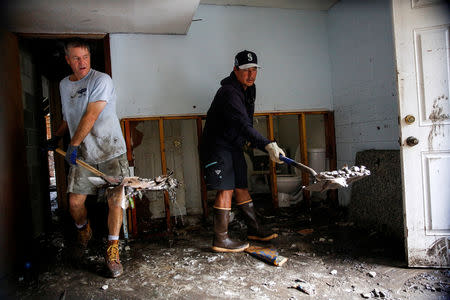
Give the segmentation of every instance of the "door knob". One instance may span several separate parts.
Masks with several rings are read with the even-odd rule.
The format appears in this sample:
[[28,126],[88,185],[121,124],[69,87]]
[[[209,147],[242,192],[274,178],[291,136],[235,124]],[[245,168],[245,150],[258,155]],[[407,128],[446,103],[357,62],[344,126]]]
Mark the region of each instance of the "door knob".
[[415,117],[412,115],[407,115],[404,119],[407,124],[409,125],[415,122]]
[[418,144],[419,142],[420,141],[416,138],[412,136],[411,136],[407,138],[406,143],[409,146],[414,146]]

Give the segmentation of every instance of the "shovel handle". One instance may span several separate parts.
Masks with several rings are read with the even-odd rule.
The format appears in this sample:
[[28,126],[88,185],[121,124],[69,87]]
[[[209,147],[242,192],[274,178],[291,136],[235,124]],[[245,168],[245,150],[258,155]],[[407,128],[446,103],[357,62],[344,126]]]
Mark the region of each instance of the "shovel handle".
[[314,177],[318,176],[317,175],[317,172],[316,172],[311,168],[296,161],[290,158],[286,157],[281,154],[280,153],[279,159],[285,162],[289,165],[293,166],[303,171],[308,173]]
[[[86,169],[90,171],[96,175],[101,177],[104,178],[108,176],[85,162],[80,160],[76,159],[76,163],[80,165]],[[59,148],[58,147],[55,151],[61,155],[65,157],[66,153],[66,152]]]

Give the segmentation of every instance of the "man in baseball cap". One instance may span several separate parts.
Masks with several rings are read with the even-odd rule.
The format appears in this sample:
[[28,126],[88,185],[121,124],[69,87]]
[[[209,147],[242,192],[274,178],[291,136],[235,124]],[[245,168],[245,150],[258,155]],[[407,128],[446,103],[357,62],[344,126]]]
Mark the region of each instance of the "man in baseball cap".
[[250,245],[245,242],[231,240],[228,236],[228,228],[233,192],[236,200],[236,204],[242,212],[248,227],[247,238],[251,240],[266,241],[276,238],[277,234],[263,229],[256,216],[252,200],[248,190],[247,175],[247,167],[243,152],[243,146],[247,144],[253,147],[269,153],[270,159],[278,163],[283,163],[279,159],[279,155],[284,153],[275,141],[268,140],[253,128],[253,118],[256,92],[255,81],[259,66],[256,54],[251,51],[245,50],[238,53],[235,57],[234,68],[230,75],[221,81],[221,86],[217,92],[208,111],[201,144],[200,155],[204,170],[206,185],[208,189],[217,191],[214,206],[214,236],[212,250],[218,252],[238,252],[243,251]]
[[239,68],[240,69],[247,69],[252,67],[261,68],[257,63],[257,57],[255,53],[247,50],[246,50],[239,52],[235,57],[235,67]]

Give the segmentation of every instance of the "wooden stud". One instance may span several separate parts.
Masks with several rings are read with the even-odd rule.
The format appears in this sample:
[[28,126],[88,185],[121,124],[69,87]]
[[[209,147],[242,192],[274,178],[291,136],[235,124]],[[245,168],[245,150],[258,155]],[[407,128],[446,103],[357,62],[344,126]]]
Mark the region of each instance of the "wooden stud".
[[[165,151],[164,128],[164,122],[163,118],[159,118],[159,130],[160,144],[161,166],[162,170],[162,174],[165,175],[167,174],[166,158]],[[164,191],[164,200],[166,219],[167,229],[170,233],[172,230],[172,228],[170,211],[169,196],[167,191]]]
[[130,211],[132,222],[132,234],[135,236],[137,236],[138,232],[137,221],[136,203],[136,197],[134,196],[132,196],[134,205],[133,206]]
[[127,152],[127,159],[129,163],[130,166],[134,166],[133,154],[132,141],[131,136],[130,121],[127,120],[123,122],[124,124],[124,129],[123,127],[125,139]]
[[18,36],[22,38],[29,38],[50,39],[59,39],[74,38],[74,37],[86,39],[103,39],[106,35],[105,33],[95,34],[85,34],[73,33],[74,34],[65,33],[64,34],[58,33],[17,33],[17,37]]
[[128,233],[130,234],[134,234],[134,231],[138,232],[137,231],[137,227],[135,230],[134,225],[132,221],[132,210],[130,206],[127,210],[128,226]]
[[[326,155],[329,160],[329,168],[332,170],[337,170],[336,145],[335,131],[334,122],[334,112],[327,112],[324,116],[325,131],[326,143]],[[330,190],[326,193],[328,193],[328,197],[334,207],[338,207],[338,190]]]
[[[294,112],[278,112],[274,113],[266,112],[255,113],[254,116],[267,116],[268,138],[273,140],[273,116],[288,115],[298,115],[299,137],[301,156],[301,163],[308,165],[308,160],[306,136],[306,115],[310,114],[315,115],[320,114],[324,115],[325,121],[325,128],[327,155],[329,157],[331,169],[336,169],[336,150],[335,139],[334,116],[333,112],[327,111],[298,111]],[[162,173],[166,175],[166,162],[164,140],[164,132],[163,121],[175,119],[196,119],[197,125],[197,133],[199,146],[201,141],[202,125],[202,121],[207,116],[198,114],[196,115],[183,115],[155,116],[132,118],[125,118],[120,121],[124,124],[123,129],[126,135],[127,130],[124,128],[129,126],[129,122],[136,121],[159,120],[160,144]],[[278,208],[278,199],[275,164],[270,161],[270,182],[272,193],[272,199],[274,208]],[[200,167],[202,185],[201,190],[202,204],[204,217],[208,216],[207,207],[207,196],[206,187],[204,183],[202,167]],[[168,230],[171,231],[172,227],[170,220],[170,206],[167,191],[164,195],[167,225]],[[304,191],[304,197],[309,209],[311,209],[310,194],[308,191]],[[302,174],[302,181],[305,185],[310,182],[309,174]],[[337,191],[330,191],[336,195],[336,197],[331,199],[337,199]],[[124,125],[126,121],[128,126]]]
[[[301,163],[307,165],[308,165],[307,143],[306,126],[306,118],[304,113],[300,113],[298,116],[299,139],[300,147],[301,159]],[[303,190],[303,195],[309,210],[311,207],[310,199],[310,195],[309,191]],[[309,174],[302,172],[302,184],[306,186],[307,185],[308,185],[310,181]]]
[[[204,177],[204,171],[201,162],[200,163],[200,171],[201,191],[201,200],[202,202],[203,216],[205,220],[208,216],[207,199],[207,191],[205,182]],[[200,153],[201,142],[202,134],[202,121],[201,117],[197,117],[196,122],[197,128],[198,148],[198,153]]]
[[[278,198],[277,184],[276,169],[276,163],[269,159],[269,165],[270,183],[272,194],[272,198],[273,208],[277,209],[279,207]],[[267,127],[268,139],[270,140],[274,140],[273,123],[273,116],[271,113],[267,118]]]
[[111,57],[110,48],[110,37],[108,33],[103,37],[104,61],[105,65],[105,73],[112,77]]
[[[64,157],[59,156],[54,153],[55,174],[56,182],[57,195],[58,207],[65,211],[69,211],[69,204],[67,190],[67,181],[66,166],[65,162]],[[59,83],[55,80],[49,80],[49,93],[51,122],[52,132],[52,137],[59,127],[63,119],[61,105],[59,87]],[[60,141],[59,147],[63,145],[63,141]]]

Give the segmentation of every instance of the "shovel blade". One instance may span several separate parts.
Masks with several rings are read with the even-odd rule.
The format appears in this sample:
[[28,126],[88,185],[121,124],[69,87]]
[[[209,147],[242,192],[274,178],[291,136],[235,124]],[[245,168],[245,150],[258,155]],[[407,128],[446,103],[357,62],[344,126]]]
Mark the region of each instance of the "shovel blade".
[[306,190],[314,192],[323,192],[327,190],[336,189],[344,187],[348,187],[348,185],[345,178],[337,178],[333,179],[329,179],[325,180],[317,181],[314,183],[305,187],[305,191]]

